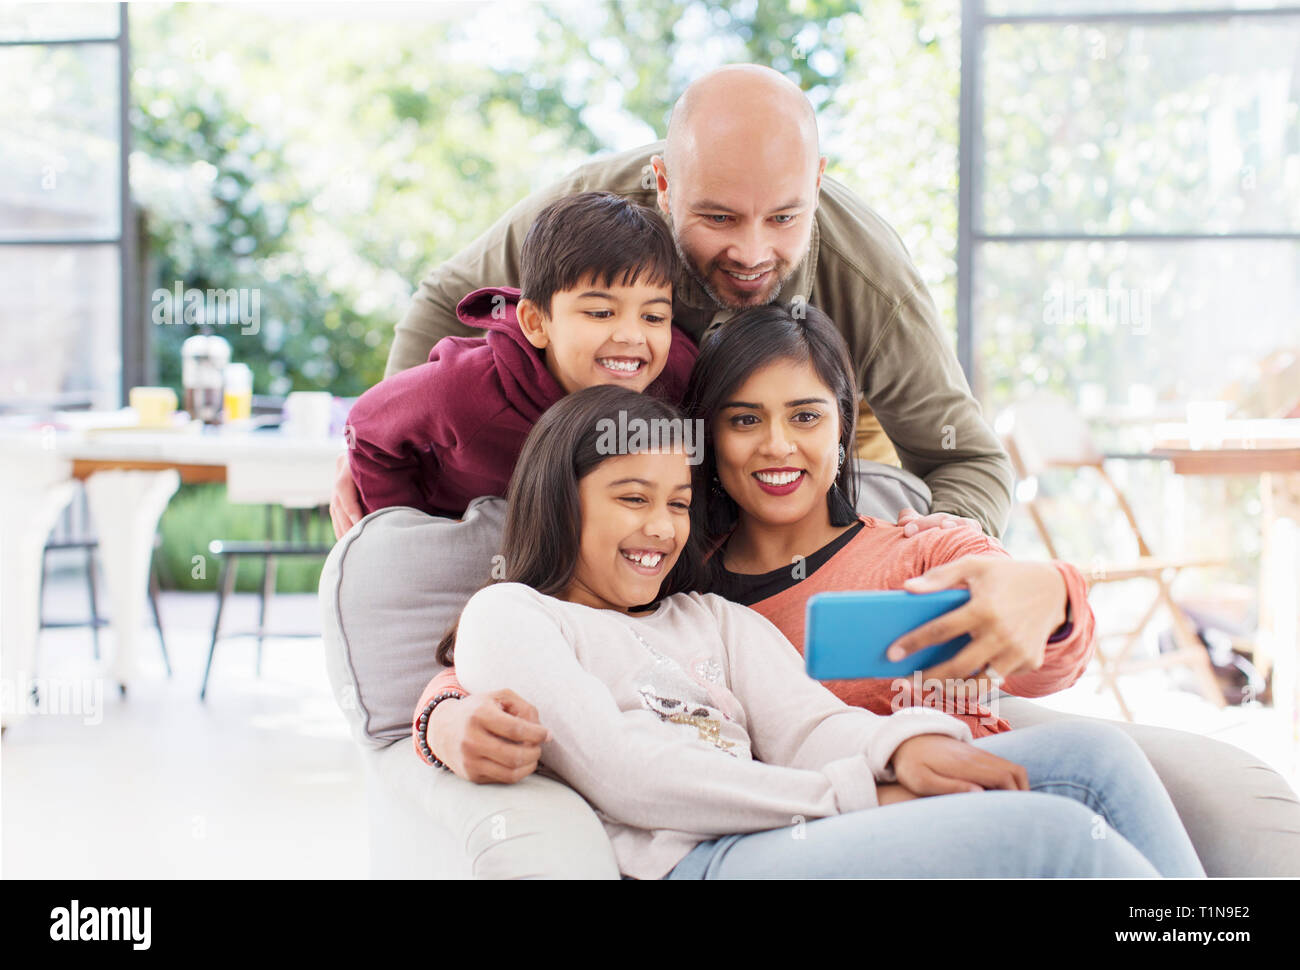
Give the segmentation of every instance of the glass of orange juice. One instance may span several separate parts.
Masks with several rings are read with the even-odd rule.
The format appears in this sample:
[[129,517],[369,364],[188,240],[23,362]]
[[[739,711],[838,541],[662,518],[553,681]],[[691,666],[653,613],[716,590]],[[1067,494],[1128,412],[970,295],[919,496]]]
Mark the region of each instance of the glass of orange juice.
[[252,373],[248,365],[241,363],[231,363],[224,370],[224,420],[228,423],[248,420],[251,416],[252,382]]

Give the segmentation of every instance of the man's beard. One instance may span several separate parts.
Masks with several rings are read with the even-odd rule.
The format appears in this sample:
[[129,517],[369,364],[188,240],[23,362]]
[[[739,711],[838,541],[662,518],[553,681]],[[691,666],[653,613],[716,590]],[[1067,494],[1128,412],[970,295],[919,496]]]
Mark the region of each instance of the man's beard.
[[[707,277],[701,273],[692,260],[685,252],[675,233],[673,240],[681,264],[706,294],[721,309],[742,309],[748,307],[770,304],[776,300],[783,286],[794,275],[795,269],[786,263],[778,263],[774,269],[778,271],[785,269],[784,273],[777,272],[777,280],[770,294],[761,303],[753,302],[738,303],[726,298],[710,284]],[[802,262],[802,257],[795,265]]]

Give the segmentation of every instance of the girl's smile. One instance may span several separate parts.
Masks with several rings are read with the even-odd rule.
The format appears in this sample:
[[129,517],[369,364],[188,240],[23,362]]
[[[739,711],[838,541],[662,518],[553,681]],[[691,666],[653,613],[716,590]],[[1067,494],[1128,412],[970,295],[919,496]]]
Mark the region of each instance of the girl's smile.
[[660,588],[678,560],[690,534],[691,468],[684,452],[665,451],[616,456],[606,459],[579,481],[582,529],[578,562],[571,583],[561,598],[598,608],[625,611],[657,600]]

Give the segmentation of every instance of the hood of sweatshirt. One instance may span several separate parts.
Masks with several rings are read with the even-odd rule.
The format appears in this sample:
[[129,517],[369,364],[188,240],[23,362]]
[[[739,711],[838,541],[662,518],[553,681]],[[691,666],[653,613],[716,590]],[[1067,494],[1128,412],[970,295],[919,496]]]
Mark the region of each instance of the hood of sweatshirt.
[[548,407],[565,395],[562,387],[547,368],[541,352],[526,339],[518,323],[517,308],[521,290],[513,287],[485,287],[469,293],[457,306],[457,316],[465,325],[487,331],[486,336],[499,384],[510,406],[529,421],[536,421]]

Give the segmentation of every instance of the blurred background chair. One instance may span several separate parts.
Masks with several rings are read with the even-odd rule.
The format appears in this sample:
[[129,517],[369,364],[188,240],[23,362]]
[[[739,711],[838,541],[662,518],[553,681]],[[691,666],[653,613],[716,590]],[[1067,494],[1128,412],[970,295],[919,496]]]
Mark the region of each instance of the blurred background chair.
[[[1020,484],[1017,492],[1051,558],[1061,558],[1039,487],[1039,476],[1051,468],[1095,475],[1105,485],[1136,543],[1137,558],[1113,561],[1098,557],[1086,564],[1076,563],[1091,590],[1098,585],[1144,580],[1155,584],[1154,594],[1135,628],[1118,632],[1098,632],[1097,664],[1103,689],[1111,689],[1126,720],[1133,720],[1118,683],[1125,675],[1162,668],[1183,667],[1192,672],[1199,693],[1219,708],[1226,704],[1206,648],[1198,636],[1195,625],[1173,597],[1172,586],[1182,570],[1222,565],[1221,559],[1174,559],[1157,556],[1144,536],[1128,498],[1108,472],[1086,424],[1065,400],[1041,392],[1010,408],[1000,428]],[[1144,658],[1133,657],[1133,650],[1154,618],[1163,612],[1169,619],[1174,649]],[[1119,646],[1103,650],[1103,641],[1120,640]]]
[[[277,559],[284,557],[307,557],[325,559],[334,543],[329,517],[321,509],[303,508],[282,508],[282,526],[279,539],[275,536],[276,506],[267,505],[266,510],[266,539],[254,541],[213,540],[209,545],[209,552],[221,560],[216,611],[208,656],[199,697],[204,701],[217,643],[222,637],[221,625],[226,604],[234,591],[241,558],[261,559],[263,567],[257,626],[251,631],[224,634],[226,637],[251,635],[256,638],[255,672],[260,678],[263,642],[268,632],[267,621],[270,603],[275,594]],[[276,637],[313,638],[320,636],[318,631],[276,632]]]

